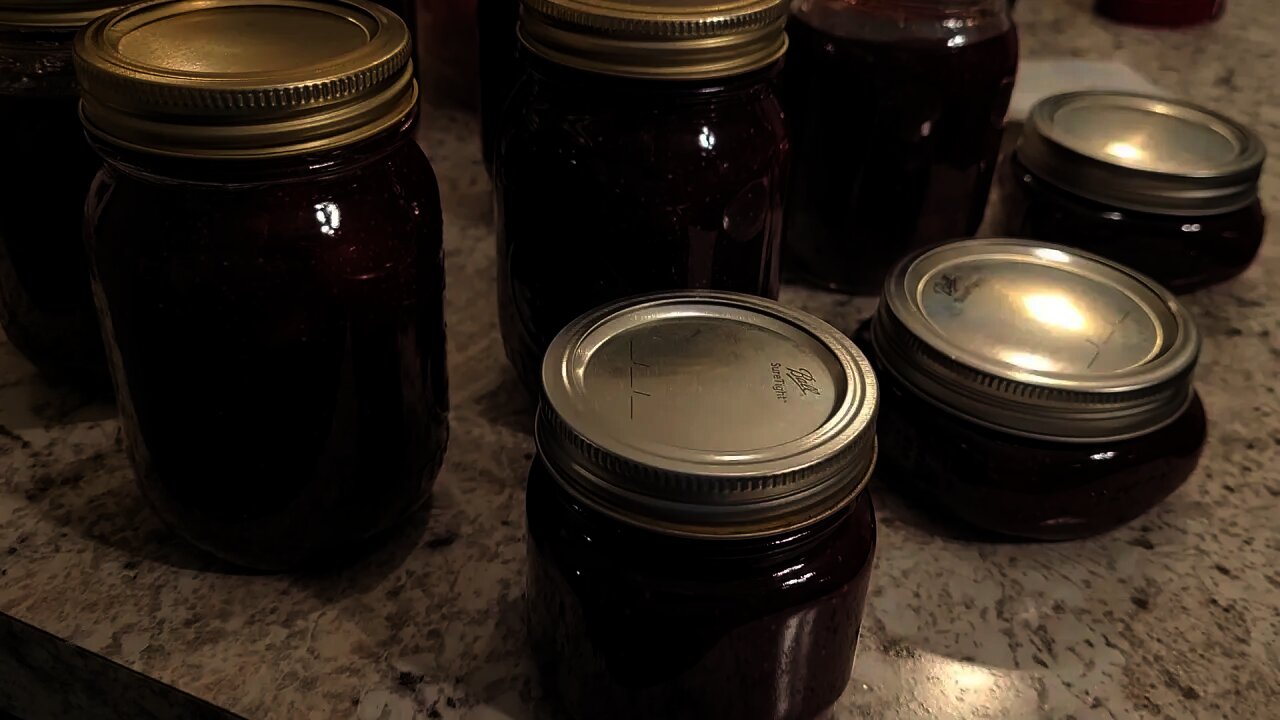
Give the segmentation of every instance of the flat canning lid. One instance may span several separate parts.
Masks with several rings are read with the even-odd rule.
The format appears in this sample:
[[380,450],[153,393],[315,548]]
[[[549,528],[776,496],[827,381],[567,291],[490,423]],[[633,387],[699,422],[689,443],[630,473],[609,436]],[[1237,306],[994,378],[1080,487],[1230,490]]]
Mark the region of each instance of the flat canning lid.
[[88,132],[111,143],[145,153],[194,158],[256,158],[300,155],[347,145],[369,137],[402,121],[415,106],[418,91],[412,76],[410,35],[403,21],[391,11],[367,0],[148,0],[95,20],[75,40],[76,71],[83,91],[82,117]]
[[882,371],[891,373],[913,391],[944,410],[980,424],[1019,435],[1068,442],[1120,439],[1145,434],[1174,420],[1190,402],[1201,339],[1191,317],[1173,295],[1142,275],[1100,257],[1052,244],[1012,239],[977,239],[927,249],[903,260],[887,279],[882,299],[871,325],[871,337]]
[[875,460],[874,425],[878,402],[877,382],[864,355],[841,333],[817,318],[764,299],[734,293],[689,291],[644,296],[596,309],[567,326],[551,344],[543,364],[544,395],[535,430],[539,451],[563,487],[587,505],[624,522],[672,535],[726,538],[757,537],[804,527],[846,507],[864,488]]
[[1032,108],[1017,150],[1017,157],[1032,173],[1051,184],[1091,200],[1141,212],[1187,216],[1225,213],[1255,202],[1266,149],[1261,139],[1251,129],[1214,111],[1180,100],[1115,92],[1088,91],[1047,97]]

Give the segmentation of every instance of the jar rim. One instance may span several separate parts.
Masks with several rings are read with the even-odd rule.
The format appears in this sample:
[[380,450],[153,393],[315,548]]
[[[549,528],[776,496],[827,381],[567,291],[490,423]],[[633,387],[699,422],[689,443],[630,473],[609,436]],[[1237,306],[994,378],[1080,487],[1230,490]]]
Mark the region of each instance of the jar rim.
[[411,44],[407,27],[392,11],[365,0],[148,0],[97,19],[75,38],[74,59],[82,93],[81,116],[88,132],[108,142],[134,151],[178,157],[213,158],[250,158],[296,156],[358,142],[397,123],[416,106],[418,89],[412,75]]
[[882,368],[934,404],[977,423],[1017,435],[1064,442],[1115,440],[1145,434],[1177,418],[1190,399],[1201,340],[1191,316],[1173,295],[1148,278],[1104,258],[1063,246],[1026,240],[992,238],[957,242],[923,250],[904,259],[888,276],[879,306],[870,323],[870,338]]
[[601,74],[651,79],[690,80],[727,77],[756,70],[780,60],[787,48],[785,29],[789,7],[785,0],[733,0],[714,2],[708,0],[689,3],[619,3],[602,0],[522,0],[517,35],[522,46],[551,62]]
[[13,27],[24,29],[73,30],[83,26],[96,18],[120,8],[123,3],[118,0],[0,0],[0,28]]
[[1257,200],[1259,178],[1268,151],[1260,137],[1247,126],[1211,109],[1178,99],[1114,91],[1081,91],[1044,98],[1032,107],[1016,150],[1016,157],[1029,171],[1050,184],[1091,200],[1139,212],[1185,216],[1221,214],[1242,208]]
[[846,336],[815,317],[754,296],[712,291],[685,291],[641,296],[598,308],[568,325],[551,344],[543,362],[543,392],[535,432],[539,451],[569,492],[608,515],[667,534],[731,538],[770,535],[814,523],[852,501],[864,489],[875,460],[874,428],[879,399],[877,382],[867,360]]

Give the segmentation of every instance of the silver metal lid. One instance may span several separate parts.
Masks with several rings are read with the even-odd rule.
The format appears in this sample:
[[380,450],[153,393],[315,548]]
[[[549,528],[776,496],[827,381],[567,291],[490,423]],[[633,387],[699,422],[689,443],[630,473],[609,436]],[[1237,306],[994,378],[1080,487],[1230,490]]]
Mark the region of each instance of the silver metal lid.
[[1063,94],[1043,99],[1032,108],[1017,150],[1018,159],[1035,175],[1072,193],[1100,202],[1136,211],[1180,215],[1217,214],[1240,208],[1257,199],[1259,175],[1267,152],[1261,139],[1249,128],[1215,112],[1180,100],[1113,92],[1092,91]]
[[909,256],[889,276],[870,330],[880,367],[931,402],[969,420],[1015,434],[1068,442],[1126,438],[1149,432],[1175,419],[1191,399],[1193,373],[1201,342],[1192,318],[1170,293],[1143,276],[1100,257],[1059,246],[1023,240],[981,239],[944,245]]
[[669,534],[711,537],[755,537],[806,526],[847,505],[864,488],[875,460],[874,424],[878,403],[877,382],[865,357],[843,334],[817,318],[764,299],[734,293],[691,291],[643,296],[600,308],[569,324],[551,344],[543,364],[544,395],[535,432],[540,453],[566,489],[587,504],[622,521]]

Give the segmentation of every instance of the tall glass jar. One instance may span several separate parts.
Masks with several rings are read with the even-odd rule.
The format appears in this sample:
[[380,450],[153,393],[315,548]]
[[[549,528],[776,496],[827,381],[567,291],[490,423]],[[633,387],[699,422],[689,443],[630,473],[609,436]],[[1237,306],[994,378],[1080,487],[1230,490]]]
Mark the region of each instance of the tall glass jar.
[[775,297],[779,289],[778,268],[783,186],[789,151],[781,107],[774,91],[774,75],[786,46],[782,3],[741,0],[674,7],[638,6],[629,16],[605,0],[571,3],[560,0],[529,0],[524,5],[520,33],[525,72],[505,110],[496,167],[499,309],[506,352],[528,389],[536,392],[541,356],[553,336],[575,316],[605,302],[648,291],[690,288],[722,289]]
[[[363,0],[275,0],[192,3],[173,0],[136,5],[94,23],[77,40],[76,61],[84,91],[83,120],[106,165],[95,180],[87,210],[85,233],[128,450],[142,489],[162,518],[181,535],[232,562],[265,569],[320,563],[360,546],[392,527],[427,499],[448,439],[440,204],[433,169],[413,139],[417,93],[409,65],[410,41],[404,24],[388,11]],[[203,22],[188,22],[197,8]]]
[[527,483],[529,639],[546,688],[576,720],[705,720],[815,720],[826,717],[850,678],[876,545],[876,523],[866,486],[875,463],[878,386],[865,358],[850,340],[824,322],[766,300],[731,293],[675,292],[639,297],[594,311],[569,325],[548,350],[543,368],[544,395],[537,422],[538,451]]
[[84,203],[91,180],[102,163],[86,143],[77,110],[78,99],[72,57],[72,41],[78,28],[120,2],[20,2],[0,0],[0,154],[5,182],[0,197],[0,325],[11,342],[48,377],[91,388],[108,388],[108,373],[91,292],[81,232]]
[[1018,40],[1005,0],[794,0],[788,31],[791,42],[783,84],[785,105],[792,136],[794,163],[788,198],[784,247],[787,272],[820,286],[862,294],[876,294],[886,273],[899,258],[916,248],[976,233],[984,215],[1017,66]]

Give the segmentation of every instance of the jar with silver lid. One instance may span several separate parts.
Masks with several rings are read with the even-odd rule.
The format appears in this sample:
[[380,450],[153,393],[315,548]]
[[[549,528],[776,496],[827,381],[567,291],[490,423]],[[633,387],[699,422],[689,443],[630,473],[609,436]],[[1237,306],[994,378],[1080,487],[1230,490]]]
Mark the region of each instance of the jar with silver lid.
[[875,462],[878,384],[865,357],[847,338],[820,320],[763,299],[731,293],[681,292],[640,297],[598,309],[573,322],[553,341],[543,366],[544,395],[537,422],[538,453],[530,472],[528,491],[530,637],[545,683],[575,718],[734,718],[745,720],[816,718],[837,700],[850,676],[876,540],[874,513],[865,487]]
[[1022,137],[1001,180],[1003,210],[995,225],[998,233],[1059,243],[1093,252],[1139,270],[1175,292],[1186,292],[1234,277],[1249,267],[1264,237],[1264,216],[1257,185],[1266,153],[1264,144],[1252,130],[1214,111],[1179,100],[1113,92],[1090,92],[1062,94],[1043,100],[1032,109]]
[[1103,258],[1055,245],[1023,240],[987,239],[961,242],[918,253],[904,260],[888,279],[876,315],[858,332],[882,378],[884,403],[879,426],[883,451],[882,474],[892,485],[913,492],[977,527],[1010,535],[1048,540],[1089,536],[1130,521],[1159,503],[1187,479],[1197,462],[1206,434],[1205,412],[1191,382],[1201,343],[1193,320],[1172,295],[1147,278]]

